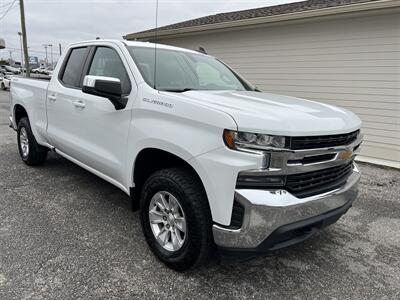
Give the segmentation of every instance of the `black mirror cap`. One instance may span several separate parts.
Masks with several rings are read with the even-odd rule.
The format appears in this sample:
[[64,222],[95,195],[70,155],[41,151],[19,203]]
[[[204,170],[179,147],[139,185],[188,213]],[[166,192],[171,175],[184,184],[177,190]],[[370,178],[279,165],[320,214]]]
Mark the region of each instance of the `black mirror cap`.
[[122,87],[121,82],[117,81],[97,80],[96,80],[94,88],[96,90],[99,92],[103,93],[108,94],[111,96],[121,97],[122,95]]
[[116,81],[100,80],[96,80],[94,87],[86,86],[84,85],[81,90],[85,93],[107,98],[111,101],[115,108],[115,109],[119,110],[125,108],[127,103],[127,98],[122,96],[122,86],[120,82]]

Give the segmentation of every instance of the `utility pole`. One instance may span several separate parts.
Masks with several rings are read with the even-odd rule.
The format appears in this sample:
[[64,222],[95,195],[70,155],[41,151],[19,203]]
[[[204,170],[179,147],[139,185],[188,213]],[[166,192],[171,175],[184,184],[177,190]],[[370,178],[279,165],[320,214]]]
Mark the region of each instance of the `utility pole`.
[[21,24],[21,28],[23,43],[24,56],[26,72],[26,76],[30,78],[29,61],[28,53],[27,38],[25,22],[24,2],[23,0],[19,0],[20,2],[20,6]]
[[43,45],[45,49],[45,56],[46,68],[48,65],[48,56],[47,49],[48,45],[47,44],[43,44]]
[[53,45],[51,44],[47,45],[50,47],[51,53],[51,68],[53,69],[54,68],[53,63],[54,65],[53,60],[53,47],[52,49]]
[[[20,32],[18,32],[19,37],[20,35],[20,39],[21,55],[21,64],[22,70],[24,66],[23,51],[23,46],[22,37],[22,33]],[[22,72],[23,74],[23,71]]]

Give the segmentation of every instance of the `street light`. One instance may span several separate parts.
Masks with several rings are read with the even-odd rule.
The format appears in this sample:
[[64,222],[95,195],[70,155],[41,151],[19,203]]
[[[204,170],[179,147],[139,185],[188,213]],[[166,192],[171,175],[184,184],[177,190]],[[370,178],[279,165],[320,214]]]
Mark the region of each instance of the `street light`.
[[43,44],[43,45],[45,49],[45,53],[46,57],[45,62],[46,60],[46,68],[48,65],[48,60],[47,49],[48,45],[47,44]]
[[8,50],[9,54],[9,64],[12,65],[14,64],[14,62],[12,54],[14,52],[19,50],[11,49],[10,49]]
[[18,32],[19,38],[20,36],[20,40],[21,56],[21,63],[22,73],[23,71],[24,64],[23,57],[23,47],[22,36],[22,32]]
[[48,44],[48,47],[50,47],[51,53],[51,68],[53,69],[54,68],[53,61],[53,47],[52,49],[53,45],[52,44]]

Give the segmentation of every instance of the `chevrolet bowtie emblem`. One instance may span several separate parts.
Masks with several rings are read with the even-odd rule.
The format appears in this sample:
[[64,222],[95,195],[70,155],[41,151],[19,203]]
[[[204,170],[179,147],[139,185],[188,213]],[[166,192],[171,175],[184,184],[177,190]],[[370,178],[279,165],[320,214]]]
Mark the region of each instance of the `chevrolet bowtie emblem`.
[[343,150],[345,151],[341,151],[339,154],[339,158],[343,160],[350,158],[353,156],[353,151],[351,150]]

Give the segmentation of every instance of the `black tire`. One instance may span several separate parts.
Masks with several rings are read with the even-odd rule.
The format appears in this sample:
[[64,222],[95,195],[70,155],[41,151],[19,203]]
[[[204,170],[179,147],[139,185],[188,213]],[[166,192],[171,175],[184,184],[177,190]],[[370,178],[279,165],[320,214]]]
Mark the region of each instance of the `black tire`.
[[[184,271],[191,268],[204,265],[211,254],[214,245],[212,233],[212,220],[207,198],[201,183],[197,177],[192,171],[181,168],[173,168],[158,171],[151,175],[144,184],[141,195],[140,204],[140,211],[142,228],[147,242],[155,256],[169,267],[177,271]],[[149,213],[149,207],[152,198],[157,192],[165,191],[172,194],[179,202],[186,217],[186,223],[187,235],[181,249],[174,251],[168,251],[162,247],[156,239],[150,226]]]
[[6,88],[3,82],[1,84],[1,88],[2,90],[6,90]]
[[[29,121],[27,117],[22,117],[18,124],[17,131],[18,147],[21,158],[27,165],[31,166],[35,166],[40,165],[44,163],[47,157],[48,149],[38,144],[32,132],[31,127]],[[21,132],[25,131],[27,138],[28,142],[28,152],[26,156],[24,153],[21,144]]]

